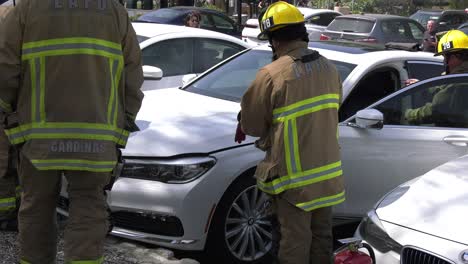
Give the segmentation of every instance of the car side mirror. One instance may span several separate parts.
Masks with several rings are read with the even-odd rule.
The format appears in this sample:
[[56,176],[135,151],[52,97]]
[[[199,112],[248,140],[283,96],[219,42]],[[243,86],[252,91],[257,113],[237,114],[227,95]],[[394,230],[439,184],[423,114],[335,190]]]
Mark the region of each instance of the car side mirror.
[[363,109],[365,110],[361,110],[356,113],[356,124],[358,127],[368,129],[366,128],[382,129],[383,127],[383,114],[379,111],[375,109]]
[[183,87],[195,78],[197,77],[197,74],[187,74],[183,76],[182,79],[182,87]]
[[160,68],[152,66],[145,65],[143,66],[142,67],[143,71],[144,79],[153,80],[158,80],[162,79],[163,75],[163,72]]
[[439,22],[438,24],[443,26],[447,25],[447,22],[443,21]]

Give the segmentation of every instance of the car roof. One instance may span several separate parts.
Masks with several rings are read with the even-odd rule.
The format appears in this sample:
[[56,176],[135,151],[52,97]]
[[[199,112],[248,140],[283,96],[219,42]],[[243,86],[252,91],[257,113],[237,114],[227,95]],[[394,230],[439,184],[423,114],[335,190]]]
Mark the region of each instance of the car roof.
[[[349,42],[345,42],[341,43],[339,42],[325,41],[328,43],[320,43],[320,41],[316,42],[309,42],[309,48],[316,50],[326,57],[332,60],[336,60],[357,65],[373,63],[377,61],[383,61],[402,60],[402,58],[409,60],[422,60],[438,62],[443,62],[442,57],[434,57],[432,53],[424,52],[417,52],[401,50],[387,50],[379,46],[372,48],[371,45],[361,44],[357,44]],[[264,50],[271,51],[271,49],[267,43],[253,48],[255,50]]]
[[461,10],[451,9],[443,10],[425,9],[421,9],[423,10],[418,10],[417,13],[437,14],[446,13],[466,13],[465,10]]
[[207,8],[192,6],[175,6],[173,7],[169,7],[168,9],[178,10],[191,11],[196,10],[202,12],[207,12],[212,13],[223,14],[223,15],[225,14],[216,10]]
[[214,31],[197,28],[182,26],[165,24],[133,22],[132,25],[137,35],[149,38],[165,35],[169,35],[180,34],[186,35],[190,37],[195,37],[223,39],[229,41],[233,42],[245,47],[250,47],[250,45],[239,39],[229,35]]
[[385,14],[380,14],[366,13],[364,14],[353,14],[340,16],[335,19],[339,19],[353,18],[362,19],[366,19],[374,21],[379,20],[389,20],[398,19],[411,20],[410,18],[401,16]]
[[310,16],[325,13],[329,13],[342,14],[342,13],[328,9],[316,9],[304,7],[298,7],[298,10],[303,14],[305,18],[310,17]]

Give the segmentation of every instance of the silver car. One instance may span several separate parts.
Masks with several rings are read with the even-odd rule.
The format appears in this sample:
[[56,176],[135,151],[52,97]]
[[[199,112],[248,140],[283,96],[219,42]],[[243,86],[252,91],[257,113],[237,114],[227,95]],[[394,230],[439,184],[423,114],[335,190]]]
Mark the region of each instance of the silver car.
[[[271,248],[271,231],[268,212],[269,201],[267,196],[256,189],[253,175],[257,164],[265,155],[254,146],[255,138],[249,137],[241,144],[234,143],[234,138],[241,97],[254,78],[259,68],[271,62],[271,49],[267,46],[259,46],[237,55],[209,70],[188,84],[182,89],[166,89],[146,91],[142,107],[136,121],[141,131],[130,136],[127,146],[123,151],[125,163],[121,176],[115,183],[108,199],[115,220],[114,235],[183,250],[206,250],[210,256],[223,259],[222,263],[233,262],[237,263],[268,262],[268,253]],[[416,127],[385,125],[381,130],[357,127],[353,117],[355,112],[400,89],[406,79],[416,77],[422,79],[438,74],[443,70],[442,59],[423,52],[391,51],[351,43],[317,43],[309,44],[333,62],[339,70],[343,83],[343,98],[340,131],[343,154],[343,165],[347,187],[347,202],[335,211],[337,223],[341,220],[360,219],[380,196],[402,182],[408,177],[420,175],[422,170],[428,170],[442,162],[445,155],[440,155],[441,159],[429,159],[417,169],[407,164],[411,162],[423,162],[418,156],[404,156],[404,153],[421,152],[426,148],[410,141],[415,137],[426,138],[433,134]],[[66,215],[67,205],[65,183],[59,211]],[[369,142],[384,145],[395,133],[400,139],[376,150]],[[465,149],[439,142],[448,146],[445,152]],[[393,149],[400,144],[399,152],[384,152],[385,148]],[[377,168],[389,164],[394,165],[383,172]],[[403,131],[410,131],[411,138],[405,138]],[[387,179],[387,174],[392,174],[392,179]]]
[[[468,168],[468,156],[466,152],[468,137],[466,118],[463,118],[464,128],[454,127],[420,127],[417,139],[414,134],[410,133],[406,136],[412,139],[403,152],[401,144],[394,146],[400,149],[400,155],[404,158],[422,156],[411,164],[405,165],[414,167],[424,172],[422,159],[434,160],[436,164],[448,159],[453,159],[417,178],[400,185],[382,197],[362,221],[356,232],[355,237],[370,245],[375,257],[376,263],[395,264],[463,264],[468,263],[468,230],[465,223],[468,218],[468,178],[466,172]],[[456,83],[468,88],[468,74],[463,75],[442,77],[414,87],[379,104],[371,107],[384,110],[382,105],[398,101],[402,102],[436,85],[443,85]],[[466,100],[467,95],[460,95],[454,90],[455,100]],[[451,114],[459,117],[459,112]],[[412,176],[403,177],[409,180]],[[415,151],[416,147],[422,151]],[[372,189],[372,185],[367,185]]]

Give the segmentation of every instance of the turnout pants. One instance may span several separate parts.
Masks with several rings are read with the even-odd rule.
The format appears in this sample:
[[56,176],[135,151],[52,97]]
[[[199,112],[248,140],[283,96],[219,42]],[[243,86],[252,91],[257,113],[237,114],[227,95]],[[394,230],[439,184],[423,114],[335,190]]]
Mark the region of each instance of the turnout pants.
[[100,173],[81,171],[38,171],[25,156],[20,154],[19,169],[20,182],[23,190],[21,204],[18,215],[19,233],[18,238],[20,246],[20,263],[25,264],[48,264],[55,263],[57,248],[57,233],[56,210],[61,184],[61,176],[65,176],[68,182],[69,206],[69,218],[64,233],[64,251],[65,263],[78,263],[97,264],[103,262],[103,252],[104,242],[108,229],[108,216],[103,188],[109,183],[111,173]]
[[17,207],[19,196],[19,192],[17,192],[18,178],[15,168],[11,166],[13,161],[10,159],[13,149],[11,148],[3,129],[0,128],[0,221],[7,220],[15,219],[17,212]]
[[272,196],[273,200],[273,210],[277,217],[274,228],[279,228],[279,236],[274,236],[274,244],[279,242],[278,257],[279,264],[332,264],[333,248],[332,219],[332,207],[320,208],[309,212],[303,211],[279,196]]

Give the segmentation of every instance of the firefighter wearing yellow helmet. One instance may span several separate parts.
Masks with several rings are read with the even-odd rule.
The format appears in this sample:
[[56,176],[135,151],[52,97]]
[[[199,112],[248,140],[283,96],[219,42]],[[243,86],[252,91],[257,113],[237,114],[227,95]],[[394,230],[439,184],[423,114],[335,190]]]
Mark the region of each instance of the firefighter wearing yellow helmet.
[[[463,95],[467,87],[461,87],[460,84],[449,84],[432,88],[430,91],[433,95],[431,100],[421,107],[413,109],[407,109],[405,112],[405,118],[409,124],[433,124],[437,126],[450,127],[465,127],[468,122],[468,109],[465,108],[466,102],[460,100],[467,98]],[[468,36],[463,32],[459,30],[451,30],[442,36],[438,43],[436,56],[444,55],[444,62],[446,66],[446,70],[445,74],[451,74],[468,73]]]
[[243,139],[242,133],[259,138],[256,143],[257,147],[267,153],[264,160],[259,163],[256,170],[257,186],[260,190],[272,196],[272,209],[276,216],[275,221],[279,235],[273,238],[275,245],[279,244],[278,259],[281,264],[331,263],[332,253],[332,206],[345,201],[345,193],[337,134],[338,114],[342,89],[340,77],[334,65],[316,51],[308,49],[308,37],[303,16],[296,7],[280,0],[270,5],[260,19],[261,31],[259,38],[269,40],[274,54],[272,62],[259,70],[256,77],[242,98],[240,120],[235,139],[239,144]]

